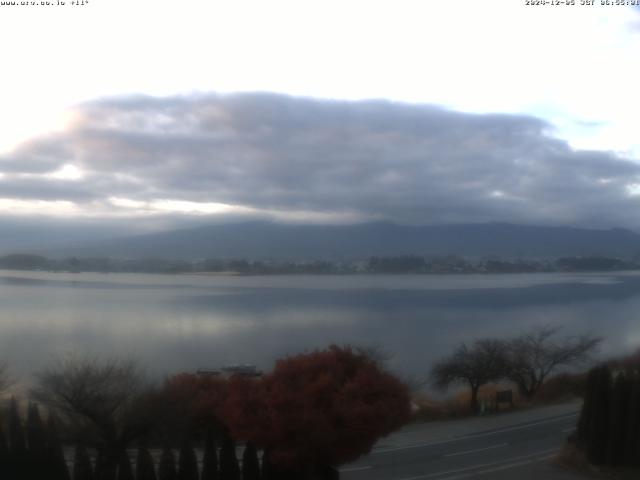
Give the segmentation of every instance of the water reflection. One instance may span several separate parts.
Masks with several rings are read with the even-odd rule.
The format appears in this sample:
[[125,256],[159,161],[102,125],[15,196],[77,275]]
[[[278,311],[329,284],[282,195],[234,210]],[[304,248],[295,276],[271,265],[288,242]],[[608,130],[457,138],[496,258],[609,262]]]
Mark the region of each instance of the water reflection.
[[150,372],[158,374],[238,362],[254,363],[267,371],[279,356],[336,343],[378,344],[395,353],[391,366],[400,372],[419,375],[427,371],[431,362],[460,341],[488,335],[513,335],[534,325],[553,324],[563,325],[569,334],[587,331],[606,336],[604,354],[632,349],[640,340],[640,277],[636,275],[578,275],[572,274],[431,276],[237,277],[71,274],[3,272],[0,276],[0,357],[4,357],[20,375],[44,366],[53,354],[72,350],[140,357]]

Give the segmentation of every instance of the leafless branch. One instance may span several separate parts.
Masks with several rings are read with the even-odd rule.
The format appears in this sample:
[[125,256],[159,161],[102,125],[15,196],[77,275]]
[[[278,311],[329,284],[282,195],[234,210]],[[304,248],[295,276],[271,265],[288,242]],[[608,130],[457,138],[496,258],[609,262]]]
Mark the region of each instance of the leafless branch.
[[532,330],[511,340],[509,344],[509,372],[508,376],[518,387],[522,395],[529,399],[533,398],[548,376],[560,367],[575,366],[587,363],[602,341],[600,337],[587,334],[557,338],[561,328],[555,326],[547,325]]

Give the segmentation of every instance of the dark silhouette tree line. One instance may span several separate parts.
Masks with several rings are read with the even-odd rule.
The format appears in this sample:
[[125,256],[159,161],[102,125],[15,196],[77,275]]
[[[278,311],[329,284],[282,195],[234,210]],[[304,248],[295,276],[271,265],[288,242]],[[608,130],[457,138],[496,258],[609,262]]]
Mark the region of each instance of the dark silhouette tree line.
[[603,365],[589,371],[585,398],[579,419],[575,441],[584,451],[589,461],[595,465],[624,466],[640,466],[640,363],[634,367],[622,369],[618,368],[613,369],[608,365]]
[[140,446],[137,451],[134,469],[127,449],[121,451],[115,469],[105,468],[105,459],[98,453],[93,462],[86,446],[80,443],[76,445],[69,467],[65,458],[54,415],[50,415],[47,424],[43,422],[36,404],[29,404],[26,422],[22,421],[16,399],[12,399],[8,421],[8,436],[0,427],[0,478],[15,480],[97,480],[107,479],[122,480],[241,480],[258,480],[262,479],[258,451],[252,443],[245,445],[241,467],[236,456],[236,443],[229,435],[223,441],[219,453],[213,435],[208,435],[204,448],[204,455],[200,469],[194,446],[187,440],[183,442],[176,457],[173,449],[167,446],[162,450],[157,467],[148,448]]
[[54,415],[50,415],[45,425],[43,421],[38,408],[36,404],[29,404],[25,423],[19,413],[18,403],[14,397],[10,405],[7,424],[7,436],[4,429],[0,425],[0,478],[6,478],[18,480],[28,480],[42,478],[54,480],[70,480],[61,442],[58,434],[57,421]]

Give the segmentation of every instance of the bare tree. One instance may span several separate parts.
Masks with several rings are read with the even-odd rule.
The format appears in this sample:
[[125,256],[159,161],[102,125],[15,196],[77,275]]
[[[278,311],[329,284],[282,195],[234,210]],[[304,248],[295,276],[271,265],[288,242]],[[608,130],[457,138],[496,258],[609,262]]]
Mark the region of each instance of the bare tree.
[[433,384],[440,389],[444,389],[455,383],[467,383],[471,390],[470,408],[474,411],[478,411],[478,390],[483,385],[504,378],[507,372],[508,350],[507,345],[503,340],[487,338],[478,340],[469,346],[463,343],[449,356],[442,359],[434,365],[431,371],[431,376]]
[[548,325],[533,330],[515,338],[509,342],[509,369],[507,377],[516,384],[521,395],[530,401],[534,397],[548,376],[554,371],[563,366],[576,366],[587,362],[600,344],[603,339],[589,334],[556,338],[560,328]]
[[121,452],[130,443],[150,430],[154,423],[152,403],[148,403],[149,391],[146,387],[143,374],[135,361],[114,359],[102,360],[94,358],[70,355],[59,359],[51,366],[37,375],[37,386],[32,392],[33,397],[49,405],[62,414],[84,440],[98,449],[104,462],[105,470],[102,475],[108,479],[112,478]]

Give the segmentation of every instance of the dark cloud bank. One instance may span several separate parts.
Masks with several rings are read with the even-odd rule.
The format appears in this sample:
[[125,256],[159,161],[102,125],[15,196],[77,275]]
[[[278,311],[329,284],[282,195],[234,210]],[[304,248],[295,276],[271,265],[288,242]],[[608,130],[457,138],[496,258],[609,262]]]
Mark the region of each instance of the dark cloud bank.
[[[478,115],[449,111],[441,108],[379,101],[348,102],[294,98],[272,94],[210,95],[161,98],[135,97],[102,100],[80,106],[70,127],[62,133],[36,139],[0,158],[0,198],[72,201],[89,212],[102,204],[99,215],[119,210],[107,200],[113,197],[145,202],[166,199],[194,202],[216,202],[252,208],[264,213],[293,211],[323,214],[323,219],[382,220],[411,224],[506,222],[529,224],[640,228],[637,212],[640,196],[632,195],[633,185],[640,184],[640,165],[609,152],[577,151],[550,135],[551,126],[540,119],[521,115]],[[73,165],[86,172],[84,179],[72,181],[45,176],[65,165]]]

